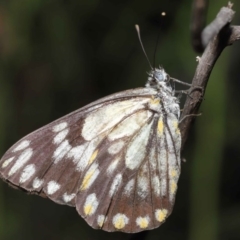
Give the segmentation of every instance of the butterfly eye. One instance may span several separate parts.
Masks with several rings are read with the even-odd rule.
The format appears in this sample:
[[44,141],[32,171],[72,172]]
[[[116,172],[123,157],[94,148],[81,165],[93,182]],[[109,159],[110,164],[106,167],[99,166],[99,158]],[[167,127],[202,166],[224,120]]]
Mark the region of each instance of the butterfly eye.
[[156,82],[163,82],[167,80],[168,78],[168,74],[166,74],[166,73],[163,69],[159,68],[161,69],[156,69],[154,70],[152,75]]

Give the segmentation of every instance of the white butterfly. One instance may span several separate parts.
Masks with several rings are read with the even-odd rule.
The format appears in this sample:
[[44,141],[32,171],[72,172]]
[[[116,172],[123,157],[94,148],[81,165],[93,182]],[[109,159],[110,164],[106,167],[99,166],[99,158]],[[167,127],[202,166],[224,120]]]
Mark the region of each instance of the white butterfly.
[[180,173],[180,159],[181,137],[178,125],[180,113],[178,99],[174,96],[174,92],[169,82],[169,78],[164,69],[160,68],[151,71],[145,88],[139,88],[125,91],[111,95],[90,104],[45,126],[26,136],[10,148],[0,160],[0,175],[2,179],[17,187],[39,195],[45,195],[55,202],[76,207],[77,211],[87,222],[90,226],[108,231],[120,231],[132,233],[155,228],[161,225],[172,210],[174,203],[178,180]]

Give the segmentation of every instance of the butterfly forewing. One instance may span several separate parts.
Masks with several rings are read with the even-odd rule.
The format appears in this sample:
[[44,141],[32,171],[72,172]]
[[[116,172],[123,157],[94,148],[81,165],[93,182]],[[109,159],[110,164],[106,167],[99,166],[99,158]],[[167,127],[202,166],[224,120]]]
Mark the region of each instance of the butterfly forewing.
[[94,228],[99,228],[108,231],[138,232],[144,230],[152,229],[160,226],[171,212],[174,202],[180,170],[180,152],[181,138],[178,126],[178,117],[175,112],[175,105],[171,101],[176,99],[167,93],[166,99],[154,88],[139,88],[118,93],[108,96],[53,122],[23,138],[9,149],[0,161],[0,170],[1,178],[15,186],[40,195],[45,195],[57,203],[75,206],[79,214]]

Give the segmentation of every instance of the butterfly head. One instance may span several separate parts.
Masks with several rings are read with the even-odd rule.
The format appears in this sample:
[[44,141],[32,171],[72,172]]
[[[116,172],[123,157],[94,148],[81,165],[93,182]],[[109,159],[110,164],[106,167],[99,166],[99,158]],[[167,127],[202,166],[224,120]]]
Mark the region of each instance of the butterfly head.
[[169,82],[170,78],[168,74],[167,74],[163,68],[159,67],[160,68],[155,68],[150,71],[150,73],[148,73],[148,81],[146,85],[146,87],[151,87],[158,88],[165,87],[168,82]]

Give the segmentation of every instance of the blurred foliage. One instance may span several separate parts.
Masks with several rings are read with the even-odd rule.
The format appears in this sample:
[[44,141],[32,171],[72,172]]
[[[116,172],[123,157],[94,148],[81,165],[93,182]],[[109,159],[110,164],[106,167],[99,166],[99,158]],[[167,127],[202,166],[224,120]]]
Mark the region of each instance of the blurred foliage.
[[[191,12],[191,0],[138,1],[82,0],[4,0],[0,4],[0,151],[1,155],[16,141],[30,132],[92,101],[111,93],[144,85],[149,67],[140,47],[134,27],[137,22],[141,26],[142,39],[151,60],[154,53],[157,36],[160,30],[160,38],[155,62],[162,65],[170,75],[187,82],[191,81],[197,64],[195,60],[196,55],[193,51],[190,42],[189,24]],[[143,234],[137,235],[117,233],[108,233],[91,229],[73,208],[58,205],[37,196],[31,196],[10,188],[5,183],[0,182],[0,239],[8,240],[17,239],[84,239],[88,240],[103,239],[179,239],[204,240],[227,239],[240,239],[240,130],[239,126],[240,118],[239,100],[240,78],[239,64],[240,52],[239,42],[228,48],[220,57],[211,76],[204,103],[201,108],[202,116],[197,119],[194,125],[183,155],[188,161],[182,164],[182,171],[175,205],[172,215],[162,227]],[[226,5],[227,1],[209,1],[208,22],[212,20],[222,6]],[[240,13],[237,12],[234,22],[239,25]],[[168,14],[165,18],[160,18],[163,10]],[[234,9],[238,10],[240,6],[236,1]]]

